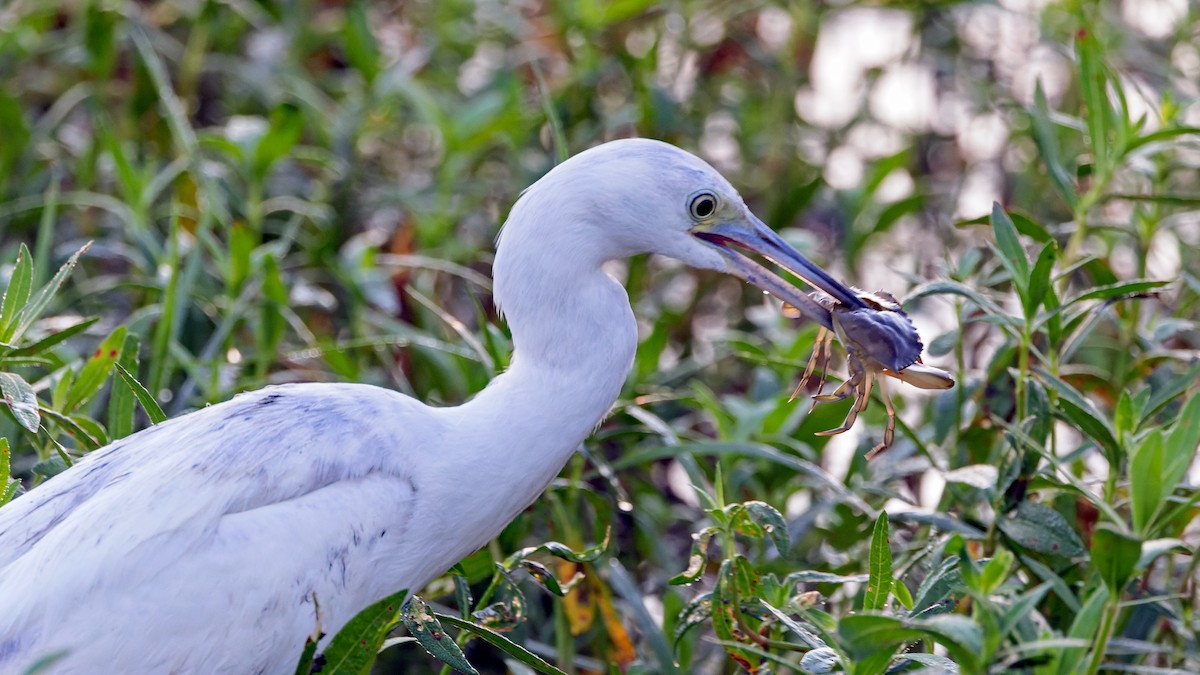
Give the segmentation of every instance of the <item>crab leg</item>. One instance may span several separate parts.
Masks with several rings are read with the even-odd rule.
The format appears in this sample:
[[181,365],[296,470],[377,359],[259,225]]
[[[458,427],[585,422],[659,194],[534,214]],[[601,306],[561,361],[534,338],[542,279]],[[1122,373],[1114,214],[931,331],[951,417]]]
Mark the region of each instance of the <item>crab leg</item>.
[[851,406],[850,410],[841,427],[834,429],[816,432],[815,435],[820,436],[830,436],[840,434],[849,430],[853,425],[857,417],[859,411],[857,406]]
[[797,387],[789,398],[789,402],[793,401],[800,393],[812,375],[816,364],[822,351],[823,346],[823,342],[828,331],[823,326],[819,328],[814,346],[814,350],[810,357],[805,370],[797,385]]
[[885,378],[879,378],[878,381],[880,389],[880,394],[886,409],[888,418],[887,423],[882,441],[867,453],[866,458],[870,459],[879,452],[890,447],[894,439],[895,419],[895,412],[887,386],[887,382]]
[[869,398],[875,379],[875,371],[867,370],[862,383],[858,388],[855,406],[859,412],[865,410],[869,402]]
[[846,398],[850,392],[855,391],[856,387],[855,381],[861,382],[861,376],[852,377],[844,381],[835,391],[830,394],[815,395],[813,398],[815,402],[831,402],[840,401]]

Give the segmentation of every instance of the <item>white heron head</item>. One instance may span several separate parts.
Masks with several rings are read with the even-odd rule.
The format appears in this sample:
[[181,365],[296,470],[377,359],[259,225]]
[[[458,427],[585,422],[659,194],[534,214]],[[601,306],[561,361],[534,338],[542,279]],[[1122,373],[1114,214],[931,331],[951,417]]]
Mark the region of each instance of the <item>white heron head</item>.
[[624,139],[594,147],[563,162],[526,190],[511,212],[500,241],[496,267],[497,291],[504,285],[505,267],[518,267],[503,249],[538,250],[557,257],[570,266],[595,267],[606,261],[646,253],[666,255],[697,268],[727,272],[755,284],[829,326],[828,311],[812,303],[800,289],[778,277],[750,256],[766,258],[852,308],[863,305],[853,292],[795,250],[753,215],[730,182],[703,160],[670,144],[648,139]]

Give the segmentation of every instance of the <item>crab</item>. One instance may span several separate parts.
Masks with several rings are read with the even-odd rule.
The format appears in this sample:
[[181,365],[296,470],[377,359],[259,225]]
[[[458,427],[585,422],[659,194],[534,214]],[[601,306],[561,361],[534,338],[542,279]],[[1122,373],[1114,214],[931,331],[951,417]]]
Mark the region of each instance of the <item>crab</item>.
[[[829,314],[831,326],[820,325],[815,348],[792,398],[796,398],[811,378],[818,362],[822,362],[820,378],[810,411],[819,403],[834,402],[853,396],[854,401],[841,427],[816,433],[822,437],[843,433],[852,427],[859,413],[866,409],[872,387],[878,381],[881,398],[887,411],[888,419],[882,440],[867,453],[868,459],[890,446],[894,437],[895,411],[884,379],[879,374],[891,376],[923,389],[948,389],[956,383],[947,371],[922,364],[921,357],[923,346],[915,328],[895,297],[883,291],[873,293],[851,288],[862,306],[852,307],[821,291],[810,293],[809,297]],[[832,342],[835,335],[846,348],[849,377],[831,393],[823,394],[828,364],[832,354]],[[801,317],[801,310],[785,303],[784,314],[791,317]]]

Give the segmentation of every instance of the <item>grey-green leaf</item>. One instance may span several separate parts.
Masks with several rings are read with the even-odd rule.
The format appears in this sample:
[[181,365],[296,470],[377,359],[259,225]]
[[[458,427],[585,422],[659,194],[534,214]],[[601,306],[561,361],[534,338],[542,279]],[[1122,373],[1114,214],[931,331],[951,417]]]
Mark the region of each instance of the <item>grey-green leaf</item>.
[[21,377],[13,373],[6,373],[0,372],[0,392],[3,396],[4,402],[22,427],[32,433],[37,433],[40,423],[40,419],[36,395],[31,386]]
[[998,518],[998,525],[1005,535],[1025,548],[1041,553],[1069,557],[1081,556],[1085,551],[1082,543],[1078,535],[1058,512],[1051,508],[1039,503],[1024,501],[1018,507],[1016,513]]
[[991,222],[997,246],[1004,258],[1003,262],[1010,268],[1014,283],[1024,299],[1028,285],[1030,267],[1027,255],[1020,242],[1016,228],[1009,216],[998,203],[994,203],[991,216]]
[[458,671],[467,675],[478,675],[478,671],[467,661],[460,647],[443,629],[439,619],[423,600],[416,596],[411,596],[404,605],[401,617],[409,632],[429,654]]

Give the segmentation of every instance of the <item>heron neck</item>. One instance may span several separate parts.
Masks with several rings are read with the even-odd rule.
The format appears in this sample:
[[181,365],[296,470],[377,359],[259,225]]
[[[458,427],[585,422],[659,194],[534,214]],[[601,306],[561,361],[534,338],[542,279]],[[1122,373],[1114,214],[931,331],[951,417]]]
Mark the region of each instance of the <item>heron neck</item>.
[[[462,508],[474,506],[475,512],[459,520],[474,530],[463,535],[469,546],[481,546],[497,534],[503,526],[535,500],[612,407],[631,368],[636,347],[636,326],[624,288],[600,270],[598,263],[589,270],[560,265],[534,269],[538,283],[525,295],[505,298],[505,310],[513,338],[514,352],[510,367],[470,401],[446,411],[450,422],[444,447],[461,448],[464,455],[453,459],[454,485],[461,495],[472,495]],[[487,513],[479,513],[479,504],[486,504]]]

